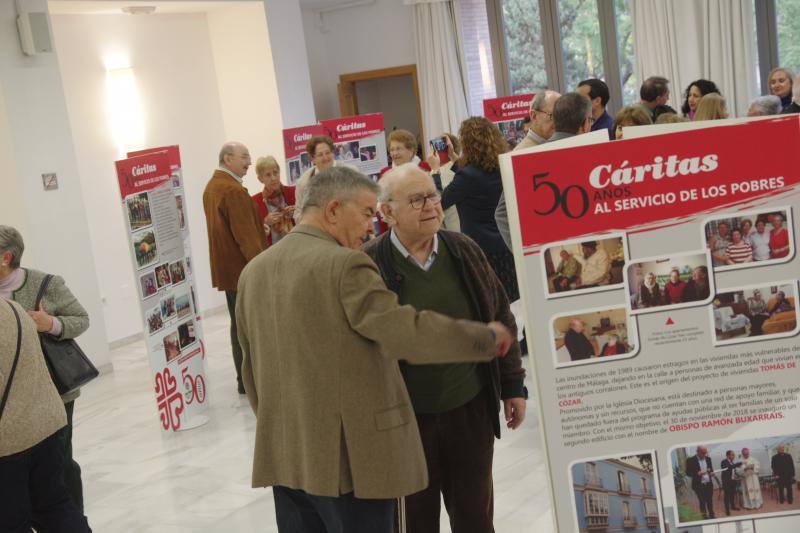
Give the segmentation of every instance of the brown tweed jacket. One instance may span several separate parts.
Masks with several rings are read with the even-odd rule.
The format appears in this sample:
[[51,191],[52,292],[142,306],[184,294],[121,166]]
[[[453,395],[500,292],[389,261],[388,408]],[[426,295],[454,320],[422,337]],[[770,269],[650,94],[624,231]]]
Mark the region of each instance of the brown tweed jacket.
[[246,188],[226,172],[217,169],[206,186],[203,197],[208,236],[212,286],[222,291],[235,290],[242,270],[247,263],[267,247],[265,235],[257,209]]

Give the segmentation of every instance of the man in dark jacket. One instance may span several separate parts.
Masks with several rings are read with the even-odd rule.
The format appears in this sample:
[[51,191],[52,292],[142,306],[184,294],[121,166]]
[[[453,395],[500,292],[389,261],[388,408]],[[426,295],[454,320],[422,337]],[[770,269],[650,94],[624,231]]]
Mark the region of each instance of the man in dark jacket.
[[790,505],[793,503],[793,485],[795,477],[795,470],[794,461],[791,455],[785,452],[785,447],[781,445],[777,447],[777,453],[771,458],[771,465],[773,476],[777,477],[779,501],[782,505],[786,499]]
[[730,510],[740,510],[735,504],[735,496],[737,491],[738,479],[736,475],[736,469],[742,465],[742,462],[734,462],[735,458],[735,452],[729,449],[726,453],[726,458],[721,462],[722,474],[722,480],[726,515],[730,515]]
[[715,518],[713,507],[713,484],[712,477],[715,477],[713,470],[712,461],[708,454],[707,448],[703,446],[698,446],[696,455],[687,459],[685,467],[685,474],[692,479],[692,488],[699,500],[699,507],[704,519]]
[[[444,497],[453,531],[493,532],[493,508],[492,475],[493,439],[500,436],[499,405],[503,401],[507,426],[513,430],[522,423],[525,413],[524,373],[518,343],[514,342],[506,358],[485,363],[421,365],[401,364],[401,370],[413,405],[425,452],[430,482],[428,488],[405,498],[407,531],[438,531],[441,493]],[[392,229],[366,245],[364,250],[375,261],[388,288],[398,294],[401,303],[413,305],[419,310],[432,310],[459,319],[498,321],[515,331],[515,323],[503,287],[477,244],[462,234],[440,230],[443,215],[440,197],[431,178],[413,165],[402,165],[385,174],[380,183],[381,213]]]

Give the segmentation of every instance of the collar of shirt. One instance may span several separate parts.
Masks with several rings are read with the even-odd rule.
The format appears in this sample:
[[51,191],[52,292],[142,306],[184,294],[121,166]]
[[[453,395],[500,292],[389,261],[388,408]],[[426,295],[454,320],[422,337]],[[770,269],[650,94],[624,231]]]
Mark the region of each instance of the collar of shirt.
[[533,131],[531,128],[526,135],[529,137],[538,144],[541,144],[546,142],[547,140]]
[[226,173],[235,179],[239,184],[243,184],[243,178],[238,176],[234,173],[228,169],[223,167],[218,167],[218,170],[222,171]]
[[419,267],[425,271],[429,271],[433,264],[438,254],[438,235],[434,235],[432,250],[428,258],[424,263],[420,263],[404,246],[396,235],[393,229],[390,232],[390,241],[401,254],[406,258],[410,260]]

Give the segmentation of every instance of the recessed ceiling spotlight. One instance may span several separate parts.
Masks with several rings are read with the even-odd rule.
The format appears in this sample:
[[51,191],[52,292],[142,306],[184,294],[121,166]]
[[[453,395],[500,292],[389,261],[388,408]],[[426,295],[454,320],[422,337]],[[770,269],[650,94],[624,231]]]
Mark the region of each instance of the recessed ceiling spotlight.
[[121,11],[127,14],[135,15],[150,14],[154,13],[156,10],[156,6],[127,6],[121,8]]

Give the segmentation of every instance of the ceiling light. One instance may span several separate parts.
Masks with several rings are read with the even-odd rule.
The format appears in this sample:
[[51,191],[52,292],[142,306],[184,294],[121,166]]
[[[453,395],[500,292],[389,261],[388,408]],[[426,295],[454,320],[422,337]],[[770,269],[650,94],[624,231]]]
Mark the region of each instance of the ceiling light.
[[153,14],[156,10],[156,6],[127,6],[121,8],[121,11],[127,14],[135,15],[146,14]]

